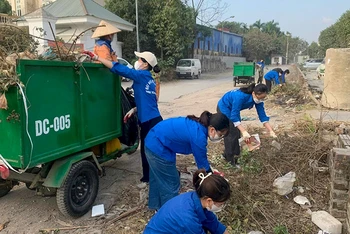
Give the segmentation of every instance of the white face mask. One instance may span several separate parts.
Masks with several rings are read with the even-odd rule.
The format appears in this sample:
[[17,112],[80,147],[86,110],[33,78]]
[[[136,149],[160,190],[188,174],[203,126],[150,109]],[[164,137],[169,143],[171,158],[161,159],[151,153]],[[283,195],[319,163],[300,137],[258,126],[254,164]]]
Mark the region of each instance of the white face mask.
[[209,211],[216,212],[218,212],[222,211],[223,206],[217,207],[219,206],[217,206],[213,203],[212,207],[211,208],[209,207],[205,208]]
[[134,66],[135,70],[140,70],[141,64],[138,60],[136,62],[135,60]]
[[209,136],[210,141],[214,143],[219,143],[221,141],[222,137],[221,136],[220,138],[216,132],[214,137]]
[[258,99],[253,97],[254,102],[257,104],[264,102],[262,101],[264,100],[260,100]]

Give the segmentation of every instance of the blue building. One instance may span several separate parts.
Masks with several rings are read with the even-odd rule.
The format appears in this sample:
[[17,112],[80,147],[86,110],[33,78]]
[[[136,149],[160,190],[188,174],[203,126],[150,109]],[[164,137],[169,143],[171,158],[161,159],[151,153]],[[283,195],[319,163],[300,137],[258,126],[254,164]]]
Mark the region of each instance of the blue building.
[[[212,29],[212,35],[204,38],[200,33],[198,33],[194,46],[195,51],[200,55],[203,50],[205,54],[231,56],[242,56],[243,36],[237,34],[219,30],[215,29]],[[205,51],[210,52],[206,54]]]

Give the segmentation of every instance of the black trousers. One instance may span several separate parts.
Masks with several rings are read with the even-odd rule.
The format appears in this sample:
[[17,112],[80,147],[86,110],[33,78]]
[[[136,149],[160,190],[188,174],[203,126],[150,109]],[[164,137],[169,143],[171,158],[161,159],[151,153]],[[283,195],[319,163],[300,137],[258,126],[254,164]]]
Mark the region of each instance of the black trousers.
[[268,94],[271,90],[272,84],[271,80],[269,80],[265,79],[265,82],[268,90]]
[[145,139],[148,133],[155,125],[163,120],[164,119],[160,116],[140,124],[140,128],[141,146],[141,157],[142,161],[143,177],[139,180],[142,182],[149,182],[149,166],[148,162],[146,158],[145,149]]
[[[229,128],[229,132],[227,136],[225,137],[224,138],[224,144],[225,148],[224,152],[224,156],[227,161],[233,164],[236,164],[236,156],[237,158],[240,154],[240,146],[239,144],[240,132],[238,128],[234,126],[233,122],[231,121],[230,120]],[[218,106],[217,108],[217,112],[220,113],[222,113],[221,112]]]
[[257,83],[260,84],[261,84],[263,80],[264,72],[260,70],[258,74],[258,79]]

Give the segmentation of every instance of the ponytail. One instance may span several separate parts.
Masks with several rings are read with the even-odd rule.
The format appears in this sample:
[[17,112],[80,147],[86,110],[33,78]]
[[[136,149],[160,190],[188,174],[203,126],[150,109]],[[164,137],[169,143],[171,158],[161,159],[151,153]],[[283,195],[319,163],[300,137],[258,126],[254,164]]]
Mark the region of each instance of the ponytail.
[[[210,198],[215,202],[223,202],[227,201],[230,197],[231,196],[230,185],[226,180],[225,178],[219,175],[214,174],[210,174],[205,171],[205,169],[200,169],[195,172],[193,176],[193,185],[197,194],[200,198],[208,197]],[[202,174],[201,178],[200,174]]]
[[250,84],[249,86],[241,87],[240,90],[244,93],[248,94],[252,94],[252,91],[253,93],[255,87],[255,83]]
[[159,73],[161,71],[158,65],[156,65],[153,67],[153,71],[156,73]]
[[205,111],[199,116],[201,117],[197,117],[194,115],[188,115],[187,118],[188,118],[195,121],[200,123],[206,127],[209,127],[210,123],[210,119],[212,115],[209,111]]

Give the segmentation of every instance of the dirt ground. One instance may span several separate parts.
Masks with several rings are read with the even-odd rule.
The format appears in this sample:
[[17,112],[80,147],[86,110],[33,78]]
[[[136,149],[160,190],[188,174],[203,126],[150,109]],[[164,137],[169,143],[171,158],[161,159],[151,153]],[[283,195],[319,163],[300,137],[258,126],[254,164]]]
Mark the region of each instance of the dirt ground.
[[[237,170],[230,166],[220,156],[223,149],[223,144],[209,145],[209,157],[214,167],[224,172],[232,187],[233,196],[226,208],[218,216],[232,233],[247,233],[253,230],[259,230],[265,233],[285,234],[304,233],[317,233],[317,228],[312,223],[307,210],[294,203],[292,198],[296,195],[301,194],[308,197],[311,202],[311,210],[327,210],[328,188],[328,174],[324,172],[318,172],[309,166],[310,160],[316,160],[321,164],[325,162],[325,154],[330,146],[333,139],[332,131],[334,124],[325,129],[330,137],[328,141],[321,141],[316,133],[320,130],[320,125],[316,123],[305,114],[306,110],[315,109],[316,105],[305,95],[296,89],[284,87],[283,91],[275,90],[274,95],[270,95],[266,101],[266,112],[271,118],[270,122],[279,136],[278,140],[281,145],[281,149],[275,149],[271,147],[272,139],[267,137],[254,109],[240,112],[242,117],[255,118],[255,120],[242,122],[248,127],[250,133],[260,133],[262,141],[262,145],[260,149],[250,154],[245,154],[241,162],[242,168]],[[131,155],[125,156],[105,164],[106,176],[101,178],[99,193],[95,204],[104,204],[106,215],[92,218],[90,212],[81,218],[73,219],[64,217],[57,209],[55,197],[40,197],[23,186],[16,186],[7,196],[0,198],[0,206],[2,210],[0,218],[0,231],[2,224],[6,224],[1,233],[40,233],[41,229],[46,229],[47,233],[87,233],[91,234],[108,233],[141,233],[153,213],[147,209],[147,189],[140,190],[136,187],[141,176],[141,165],[139,151]],[[180,97],[172,102],[160,103],[159,107],[164,118],[192,114],[198,115],[205,110],[215,112],[218,100],[225,93],[233,88],[232,82],[228,82]],[[287,197],[277,195],[272,185],[274,179],[290,171],[295,171],[297,175],[295,186],[300,188]],[[195,164],[192,156],[179,156],[177,162],[182,175],[182,192],[191,189],[191,171],[195,170]],[[292,74],[288,79],[289,83],[301,79],[295,67],[290,67]],[[128,215],[123,218],[123,213]]]

